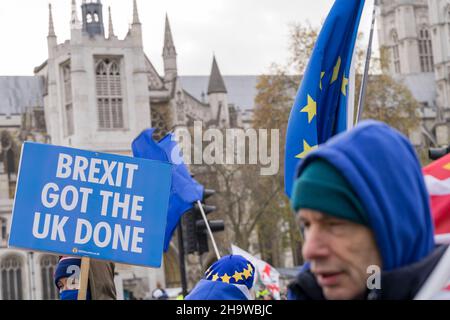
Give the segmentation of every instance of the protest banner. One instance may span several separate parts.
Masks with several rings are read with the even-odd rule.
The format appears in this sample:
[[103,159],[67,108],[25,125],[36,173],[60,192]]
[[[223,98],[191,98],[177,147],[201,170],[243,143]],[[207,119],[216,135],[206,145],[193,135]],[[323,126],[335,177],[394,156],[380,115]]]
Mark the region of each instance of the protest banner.
[[153,267],[161,266],[171,180],[171,164],[159,161],[155,161],[27,142],[23,146],[13,211],[9,243],[10,247],[104,260],[126,264]]

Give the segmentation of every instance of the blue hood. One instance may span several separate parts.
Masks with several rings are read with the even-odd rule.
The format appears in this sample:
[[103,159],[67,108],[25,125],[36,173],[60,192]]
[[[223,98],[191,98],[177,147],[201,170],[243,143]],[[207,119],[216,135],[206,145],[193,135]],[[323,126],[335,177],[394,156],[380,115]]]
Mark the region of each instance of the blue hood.
[[418,261],[430,254],[434,247],[434,233],[431,216],[428,193],[426,189],[420,164],[413,147],[405,137],[397,131],[382,123],[372,120],[363,122],[354,129],[331,139],[317,150],[309,154],[301,164],[298,170],[298,176],[312,160],[320,158],[324,159],[337,168],[348,181],[361,201],[362,205],[368,216],[370,225],[375,235],[376,241],[382,257],[383,265],[383,270],[392,270]]
[[202,279],[196,286],[192,291],[186,298],[185,300],[249,300],[246,296],[236,285],[215,281],[215,282],[203,279]]

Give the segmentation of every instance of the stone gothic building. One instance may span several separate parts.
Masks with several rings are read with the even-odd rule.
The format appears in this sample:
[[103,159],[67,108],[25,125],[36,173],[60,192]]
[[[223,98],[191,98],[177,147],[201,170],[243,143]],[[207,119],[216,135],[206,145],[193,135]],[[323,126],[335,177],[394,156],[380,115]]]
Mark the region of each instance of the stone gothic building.
[[380,7],[378,18],[378,31],[380,46],[388,49],[390,57],[389,66],[389,72],[397,79],[403,82],[410,90],[421,106],[420,111],[422,121],[421,132],[411,138],[416,146],[447,146],[450,140],[450,1],[446,0],[381,0],[377,2]]
[[[164,74],[159,74],[143,49],[143,32],[136,1],[133,1],[132,23],[125,37],[121,40],[115,35],[110,7],[107,25],[104,20],[104,10],[100,0],[82,1],[80,20],[76,1],[72,0],[70,28],[71,34],[70,39],[59,43],[54,26],[51,5],[49,6],[48,59],[34,69],[34,77],[0,77],[0,98],[1,154],[3,160],[0,164],[0,299],[56,299],[58,295],[51,280],[57,259],[51,255],[7,248],[7,243],[21,141],[30,140],[102,152],[131,155],[131,141],[144,129],[155,126],[159,137],[172,130],[190,125],[196,120],[204,121],[205,125],[225,128],[231,126],[246,126],[255,93],[256,77],[222,77],[217,61],[214,56],[210,77],[179,77],[177,65],[177,53],[168,17],[166,16],[163,50]],[[123,293],[142,299],[160,282],[169,287],[180,287],[177,249],[174,245],[165,256],[163,268],[155,269],[118,265],[116,282],[120,299]],[[240,108],[244,108],[244,121],[240,116]]]

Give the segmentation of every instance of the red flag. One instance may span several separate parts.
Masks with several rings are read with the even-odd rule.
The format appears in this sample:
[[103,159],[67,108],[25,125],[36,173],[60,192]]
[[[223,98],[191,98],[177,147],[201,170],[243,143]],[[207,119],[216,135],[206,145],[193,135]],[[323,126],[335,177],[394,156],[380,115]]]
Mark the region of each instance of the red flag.
[[450,154],[432,163],[423,169],[425,180],[431,199],[431,207],[435,229],[435,234],[450,234]]

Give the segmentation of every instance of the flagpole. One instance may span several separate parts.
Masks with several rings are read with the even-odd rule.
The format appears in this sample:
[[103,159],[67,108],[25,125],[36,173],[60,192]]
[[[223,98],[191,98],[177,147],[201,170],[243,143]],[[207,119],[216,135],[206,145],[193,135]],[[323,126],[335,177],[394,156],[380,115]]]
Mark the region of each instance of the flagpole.
[[366,57],[365,68],[364,73],[361,84],[361,88],[360,93],[358,105],[358,112],[356,122],[356,124],[360,122],[364,106],[364,102],[366,94],[366,90],[370,65],[370,63],[372,52],[372,45],[373,41],[374,31],[376,16],[376,10],[377,0],[374,0],[374,6],[372,16],[372,23],[370,32],[369,41]]
[[354,58],[356,54],[356,47],[355,49],[352,58],[352,62],[350,67],[349,86],[348,94],[347,107],[347,131],[352,129],[355,125],[355,84],[356,74],[355,59]]
[[180,221],[178,225],[178,251],[179,255],[180,273],[181,278],[182,290],[183,297],[186,297],[188,293],[187,288],[187,280],[186,273],[185,256],[184,245],[183,234],[183,230],[181,220]]
[[201,201],[198,200],[197,203],[199,207],[206,226],[212,243],[214,248],[215,253],[218,261],[219,259],[220,261],[221,257],[219,253],[218,248],[214,239],[213,234],[210,228],[210,226],[203,208]]

